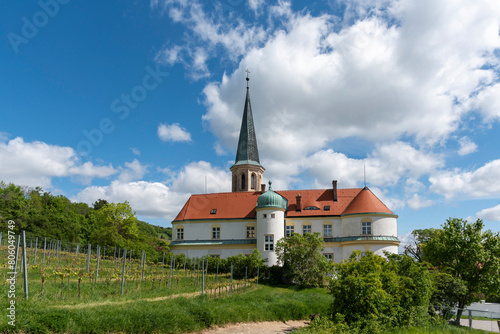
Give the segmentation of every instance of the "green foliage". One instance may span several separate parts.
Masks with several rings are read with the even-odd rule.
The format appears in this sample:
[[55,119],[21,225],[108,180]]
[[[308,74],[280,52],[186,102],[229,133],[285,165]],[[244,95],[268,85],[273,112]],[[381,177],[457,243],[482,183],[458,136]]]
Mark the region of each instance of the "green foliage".
[[110,203],[102,199],[97,200],[91,207],[84,203],[73,203],[67,198],[61,195],[55,196],[38,188],[22,188],[11,183],[7,185],[0,181],[0,230],[4,228],[8,220],[14,220],[17,233],[22,230],[40,236],[75,243],[87,243],[131,249],[136,251],[145,250],[148,255],[148,260],[158,260],[158,252],[168,251],[167,239],[159,240],[158,232],[168,236],[168,229],[138,221],[128,203]]
[[[177,333],[198,332],[208,327],[239,322],[262,321],[281,321],[305,319],[312,313],[326,313],[330,297],[326,292],[315,289],[290,289],[276,288],[260,285],[258,289],[251,290],[246,293],[239,293],[224,298],[210,299],[206,297],[177,298],[149,300],[135,300],[129,299],[121,303],[114,304],[104,303],[82,307],[74,305],[74,300],[68,300],[65,307],[52,305],[45,301],[41,302],[20,300],[16,305],[16,309],[19,315],[16,320],[16,326],[15,330],[30,333],[60,332],[69,333]],[[0,321],[0,332],[4,333],[12,330],[4,321]]]
[[128,202],[115,204],[111,203],[103,206],[98,210],[93,210],[89,215],[89,217],[93,222],[94,227],[89,240],[92,244],[111,245],[130,249],[131,244],[138,239],[137,219]]
[[432,296],[430,306],[430,311],[436,314],[440,314],[443,318],[447,320],[451,319],[454,314],[453,309],[458,303],[460,298],[466,293],[467,289],[463,281],[460,279],[451,275],[437,271],[433,272],[433,278],[435,285],[435,291]]
[[425,323],[428,319],[427,312],[433,289],[432,278],[426,267],[421,266],[410,257],[405,255],[389,254],[388,259],[375,255],[371,252],[367,252],[366,256],[362,257],[360,251],[354,251],[348,260],[335,265],[338,274],[330,280],[330,290],[333,295],[332,311],[335,319],[342,319],[351,328],[362,330],[369,328],[371,332],[376,332],[380,329],[387,327],[406,327]]
[[301,286],[322,286],[325,279],[325,274],[331,271],[331,266],[328,260],[321,254],[323,241],[319,233],[301,235],[297,233],[293,233],[290,237],[284,238],[278,241],[276,249],[279,263],[283,265],[283,270],[287,279],[292,282]]
[[[451,218],[443,225],[443,229],[436,232],[426,241],[421,243],[422,259],[430,263],[441,271],[450,275],[455,279],[454,284],[464,283],[465,291],[458,295],[447,296],[448,300],[458,300],[458,307],[461,309],[475,301],[479,301],[483,295],[494,296],[499,294],[500,288],[500,233],[493,234],[490,230],[483,231],[484,225],[480,218],[471,224],[462,219]],[[461,310],[457,316],[457,322],[461,315]]]

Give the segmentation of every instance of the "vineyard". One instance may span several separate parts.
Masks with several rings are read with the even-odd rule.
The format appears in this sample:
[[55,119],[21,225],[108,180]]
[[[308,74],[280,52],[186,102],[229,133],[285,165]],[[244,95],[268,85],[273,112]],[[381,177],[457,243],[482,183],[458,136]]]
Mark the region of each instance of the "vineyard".
[[[213,258],[192,259],[169,253],[158,254],[162,261],[149,261],[145,252],[125,250],[108,247],[108,251],[98,245],[65,245],[54,240],[47,244],[47,240],[27,238],[26,247],[22,247],[22,238],[20,238],[16,267],[15,294],[16,300],[25,300],[48,301],[51,305],[64,304],[75,304],[92,302],[130,300],[147,298],[172,297],[182,295],[206,294],[213,298],[246,290],[258,285],[259,268],[229,264],[224,260]],[[9,264],[9,246],[5,237],[0,243],[1,275],[3,282],[0,293],[6,296],[11,285],[11,268]],[[23,263],[24,253],[26,258],[27,275],[24,281]]]

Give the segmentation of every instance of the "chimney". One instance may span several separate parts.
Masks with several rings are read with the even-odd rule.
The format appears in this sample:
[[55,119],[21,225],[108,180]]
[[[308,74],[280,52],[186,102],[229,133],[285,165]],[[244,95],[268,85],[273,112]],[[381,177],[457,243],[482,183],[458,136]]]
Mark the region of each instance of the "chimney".
[[261,191],[262,193],[266,192],[266,185],[265,184],[261,184]]
[[296,199],[296,211],[300,211],[302,210],[301,195],[299,194],[297,194]]
[[337,202],[337,180],[333,180],[332,182],[333,190],[333,201],[336,202]]

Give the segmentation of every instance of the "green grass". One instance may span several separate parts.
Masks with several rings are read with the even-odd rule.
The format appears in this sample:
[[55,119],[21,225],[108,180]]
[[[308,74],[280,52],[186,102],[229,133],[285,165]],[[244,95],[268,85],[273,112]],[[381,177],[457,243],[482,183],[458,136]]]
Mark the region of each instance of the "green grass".
[[82,308],[72,307],[64,309],[49,305],[41,301],[19,301],[16,305],[17,309],[16,314],[17,322],[14,330],[1,319],[0,323],[0,332],[54,333],[108,333],[112,332],[133,333],[183,333],[201,330],[214,325],[221,325],[230,323],[258,321],[283,321],[295,319],[307,319],[309,314],[321,312],[326,313],[331,298],[325,289],[309,289],[279,288],[260,285],[257,289],[223,298],[211,299],[206,297],[180,298],[157,301],[143,301],[137,300],[125,304],[105,305]]

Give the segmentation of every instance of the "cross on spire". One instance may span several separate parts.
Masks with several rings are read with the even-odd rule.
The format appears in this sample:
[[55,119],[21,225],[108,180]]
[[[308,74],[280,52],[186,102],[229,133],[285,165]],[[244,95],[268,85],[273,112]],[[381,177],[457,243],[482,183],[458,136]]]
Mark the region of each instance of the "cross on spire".
[[249,78],[249,74],[250,72],[247,68],[245,71],[247,74],[246,78],[247,84],[247,89],[248,87],[248,83],[250,79]]

